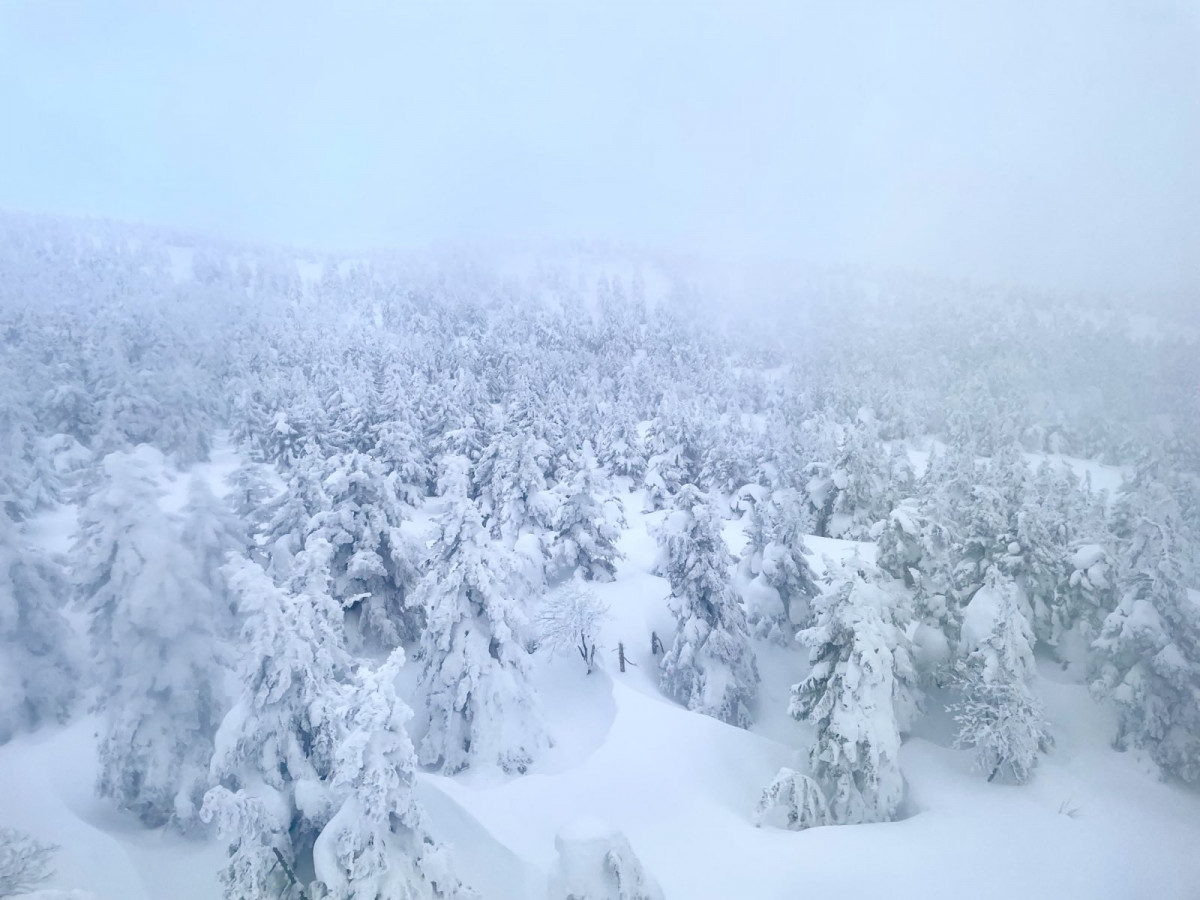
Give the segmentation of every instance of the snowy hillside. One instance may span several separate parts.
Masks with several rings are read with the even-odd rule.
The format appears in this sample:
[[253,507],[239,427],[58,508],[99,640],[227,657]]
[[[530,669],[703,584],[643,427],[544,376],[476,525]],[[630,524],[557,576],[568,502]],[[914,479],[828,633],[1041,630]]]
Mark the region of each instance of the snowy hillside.
[[792,285],[803,314],[738,322],[705,314],[734,281],[678,275],[678,263],[603,249],[336,258],[214,244],[111,226],[13,218],[0,255],[12,275],[0,290],[0,863],[0,893],[62,888],[109,900],[275,897],[659,900],[841,896],[1191,899],[1200,877],[1200,477],[1192,347],[1161,332],[1153,343],[1110,321],[1083,332],[1071,308],[912,277],[811,272]]
[[[787,687],[808,669],[803,652],[763,642],[757,646],[761,666],[775,688],[763,697],[759,721],[749,732],[679,709],[662,697],[645,635],[669,628],[666,581],[652,573],[656,550],[646,528],[662,514],[643,515],[641,494],[622,497],[629,514],[616,579],[595,589],[613,613],[601,636],[602,664],[591,676],[570,656],[544,660],[533,677],[556,747],[525,777],[423,775],[418,796],[430,812],[435,836],[453,846],[461,871],[485,899],[514,900],[540,895],[556,856],[554,835],[582,817],[597,817],[624,833],[669,897],[783,899],[804,891],[844,891],[848,869],[855,872],[853,894],[866,896],[883,890],[900,897],[959,898],[967,882],[979,897],[1187,897],[1200,879],[1200,862],[1190,850],[1200,838],[1200,795],[1161,785],[1150,762],[1107,747],[1114,722],[1058,664],[1047,662],[1039,668],[1056,742],[1032,786],[996,789],[971,772],[968,751],[952,749],[953,725],[933,700],[930,717],[906,743],[902,757],[907,790],[900,821],[884,826],[790,832],[755,827],[752,815],[756,795],[781,766],[797,765],[812,730],[786,716]],[[95,720],[89,716],[66,728],[49,728],[0,748],[0,792],[4,821],[62,846],[55,884],[89,886],[97,898],[212,898],[219,895],[220,842],[190,840],[162,832],[147,832],[93,796]],[[825,558],[872,557],[875,546],[808,536],[811,551]],[[50,550],[62,548],[62,520],[71,507],[60,507],[29,523]],[[196,467],[218,492],[237,463],[226,445],[218,445],[213,462]],[[745,543],[740,522],[731,521],[725,532],[732,550]],[[629,667],[619,674],[614,650],[628,640]],[[865,872],[855,862],[866,857],[880,862]],[[178,508],[183,500],[167,495],[163,504]]]

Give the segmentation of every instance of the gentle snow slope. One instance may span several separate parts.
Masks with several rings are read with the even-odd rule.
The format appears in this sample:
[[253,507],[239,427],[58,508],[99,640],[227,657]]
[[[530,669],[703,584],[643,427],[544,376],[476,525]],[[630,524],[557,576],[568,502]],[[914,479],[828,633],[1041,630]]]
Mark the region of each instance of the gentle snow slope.
[[[419,790],[437,836],[454,844],[463,875],[486,900],[531,900],[543,896],[557,829],[583,816],[597,817],[622,830],[669,900],[788,900],[808,896],[962,899],[1195,900],[1200,888],[1200,794],[1157,782],[1142,758],[1110,749],[1113,722],[1059,667],[1044,665],[1040,682],[1057,743],[1027,787],[992,785],[970,769],[970,753],[951,749],[952,726],[939,698],[931,698],[929,715],[903,747],[901,763],[910,789],[903,820],[888,824],[791,832],[754,828],[750,816],[761,789],[782,765],[801,766],[810,731],[786,717],[788,686],[807,670],[802,650],[759,645],[763,683],[758,726],[750,733],[686,711],[659,696],[649,630],[671,639],[666,581],[651,574],[656,551],[648,527],[662,514],[641,515],[640,496],[630,495],[617,582],[596,587],[614,614],[604,633],[603,670],[588,677],[578,657],[537,658],[535,675],[556,748],[526,776],[511,779],[487,772],[423,777]],[[216,900],[223,852],[217,841],[199,842],[146,831],[93,798],[94,722],[87,718],[64,729],[49,729],[0,747],[0,820],[62,845],[55,885],[88,888],[106,900]],[[823,556],[870,555],[871,546],[813,538],[815,568]],[[632,665],[620,674],[613,651],[622,640]],[[206,472],[214,478],[231,467],[224,456]],[[740,540],[738,523],[729,523],[726,538]]]

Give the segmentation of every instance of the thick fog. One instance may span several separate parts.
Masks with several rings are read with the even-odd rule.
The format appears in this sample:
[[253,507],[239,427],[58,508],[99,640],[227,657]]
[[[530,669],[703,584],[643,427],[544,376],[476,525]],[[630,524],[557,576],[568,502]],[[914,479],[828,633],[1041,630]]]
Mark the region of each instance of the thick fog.
[[0,7],[0,207],[143,221],[234,237],[343,249],[462,240],[601,238],[712,252],[889,264],[995,280],[1110,291],[1180,290],[1200,281],[1200,28],[1194,3],[633,3],[613,3],[216,3],[196,4],[17,2]]

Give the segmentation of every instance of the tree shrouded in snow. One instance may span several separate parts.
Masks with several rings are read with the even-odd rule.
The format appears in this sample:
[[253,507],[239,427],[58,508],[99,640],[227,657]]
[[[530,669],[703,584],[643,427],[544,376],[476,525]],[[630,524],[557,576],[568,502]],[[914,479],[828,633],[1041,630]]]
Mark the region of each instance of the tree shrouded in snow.
[[[259,566],[245,559],[229,563],[225,572],[245,617],[242,633],[243,654],[240,672],[244,692],[220,724],[210,775],[218,785],[206,794],[203,813],[229,843],[230,856],[222,877],[227,899],[281,892],[286,886],[287,870],[295,871],[333,811],[325,784],[332,769],[334,747],[340,736],[338,692],[349,677],[351,662],[345,651],[340,609],[322,588],[320,572],[332,551],[325,543],[317,541],[298,557],[298,582],[307,581],[299,593],[275,585]],[[288,868],[278,864],[277,852]]]
[[1084,542],[1073,547],[1065,555],[1063,570],[1064,579],[1058,590],[1060,605],[1057,611],[1060,620],[1080,628],[1086,638],[1093,639],[1099,635],[1104,620],[1113,609],[1115,589],[1112,552],[1108,547],[1098,543]]
[[286,487],[263,506],[261,517],[263,524],[256,538],[269,562],[269,571],[276,580],[282,582],[290,577],[294,558],[304,547],[304,540],[313,517],[330,506],[323,487],[323,470],[319,457],[307,455],[298,458],[289,471]]
[[1118,561],[1116,582],[1117,606],[1106,618],[1094,645],[1098,653],[1098,672],[1094,687],[1098,692],[1110,694],[1120,712],[1118,747],[1148,747],[1151,756],[1164,771],[1190,782],[1200,781],[1200,593],[1186,589],[1182,563],[1183,549],[1179,544],[1179,510],[1176,501],[1162,484],[1152,481],[1122,496],[1117,518],[1128,539]]
[[890,478],[890,461],[880,443],[872,421],[860,419],[844,430],[835,458],[831,464],[818,519],[818,534],[859,539],[865,538],[871,525],[887,514],[886,491]]
[[223,786],[217,786],[207,791],[200,813],[202,820],[213,824],[219,837],[227,844],[227,861],[219,876],[225,900],[241,900],[252,897],[285,896],[294,886],[288,873],[294,871],[294,859],[290,851],[290,839],[287,831],[288,811],[270,797],[239,790],[235,792]]
[[274,491],[269,481],[269,468],[265,464],[246,459],[225,479],[231,491],[226,499],[233,513],[240,521],[245,530],[252,531],[262,524],[265,504],[272,498]]
[[426,609],[427,623],[419,650],[424,667],[420,683],[427,695],[426,728],[418,748],[420,763],[454,773],[476,764],[495,764],[505,771],[524,771],[546,742],[528,675],[528,655],[523,639],[527,624],[520,603],[530,592],[510,551],[490,538],[474,503],[468,498],[466,473],[462,461],[448,468],[439,485],[444,510],[430,568],[413,593],[412,602]]
[[182,512],[183,516],[181,543],[197,562],[199,579],[206,590],[226,606],[232,606],[232,598],[222,570],[230,553],[245,555],[249,546],[249,538],[239,521],[201,478],[193,477],[188,484],[188,501]]
[[98,791],[153,826],[172,821],[184,828],[192,821],[205,786],[213,735],[224,705],[217,636],[229,607],[203,584],[196,560],[181,546],[178,525],[160,510],[158,481],[164,462],[159,451],[144,445],[110,454],[102,461],[100,482],[81,511],[73,558],[79,598],[89,617],[93,653],[103,690]]
[[417,429],[405,416],[378,422],[373,429],[374,446],[372,453],[382,464],[387,475],[395,477],[398,495],[407,502],[415,504],[425,496],[432,480],[430,466]]
[[620,533],[618,525],[610,520],[602,492],[600,475],[590,448],[586,447],[578,470],[561,488],[563,499],[556,512],[554,527],[556,533],[551,551],[552,563],[567,575],[576,572],[586,580],[609,582],[615,578],[615,562],[622,556],[615,545]]
[[814,602],[815,624],[797,636],[809,650],[812,670],[806,679],[793,687],[790,714],[816,725],[816,740],[809,754],[812,777],[826,794],[830,824],[852,824],[889,821],[896,815],[905,791],[898,758],[902,729],[909,725],[917,707],[916,678],[897,596],[880,585],[878,576],[860,572],[839,577]]
[[484,449],[473,470],[472,479],[478,494],[478,501],[488,528],[494,537],[501,538],[511,546],[525,526],[536,519],[535,496],[546,486],[545,471],[549,448],[532,434],[502,429]]
[[339,805],[316,839],[313,850],[315,876],[330,900],[430,900],[474,897],[453,874],[446,849],[435,843],[427,833],[423,813],[413,796],[416,760],[405,726],[413,712],[395,693],[394,684],[404,653],[397,648],[385,664],[374,670],[362,666],[345,690],[342,700],[346,718],[341,736],[333,748],[329,787]]
[[660,551],[659,567],[671,584],[669,605],[679,627],[660,664],[660,687],[666,694],[690,709],[743,728],[751,723],[751,708],[757,695],[759,676],[753,650],[750,644],[744,612],[730,584],[733,560],[722,538],[719,520],[708,496],[691,485],[683,485],[676,496],[677,509],[669,513],[658,532]]
[[61,567],[31,545],[0,505],[0,744],[8,740],[17,732],[33,729],[45,722],[65,719],[77,693],[81,662],[74,635],[61,609],[69,585]]
[[391,476],[385,476],[379,464],[364,454],[353,452],[333,457],[323,463],[322,492],[325,498],[324,507],[314,515],[305,528],[305,541],[319,535],[333,546],[331,593],[345,607],[359,609],[361,630],[389,647],[417,639],[422,627],[422,609],[404,602],[418,578],[417,561],[419,549],[400,532],[404,513]]
[[800,499],[795,492],[782,489],[754,505],[746,547],[741,564],[742,575],[750,580],[746,589],[749,622],[756,635],[791,644],[797,626],[805,624],[809,614],[809,602],[819,591],[808,558],[808,553],[800,528]]
[[950,709],[959,727],[955,746],[973,748],[976,768],[991,780],[1026,783],[1031,777],[1040,752],[1049,748],[1051,741],[1042,705],[1031,686],[1036,674],[1032,649],[1033,636],[1030,624],[1020,609],[1017,585],[994,567],[963,612],[962,649],[966,655],[956,662],[955,679],[963,695]]
[[312,871],[315,896],[343,898],[447,898],[468,896],[452,873],[445,852],[427,837],[422,813],[414,800],[415,756],[404,726],[412,713],[395,692],[394,682],[404,657],[399,649],[378,669],[355,665],[345,650],[340,607],[328,594],[327,566],[333,548],[317,538],[300,554],[293,589],[276,586],[259,566],[243,559],[231,563],[226,571],[247,615],[242,638],[248,648],[241,668],[244,692],[218,731],[211,775],[220,784],[206,795],[204,813],[229,842],[230,857],[222,876],[227,898],[257,896],[286,889],[291,878]]

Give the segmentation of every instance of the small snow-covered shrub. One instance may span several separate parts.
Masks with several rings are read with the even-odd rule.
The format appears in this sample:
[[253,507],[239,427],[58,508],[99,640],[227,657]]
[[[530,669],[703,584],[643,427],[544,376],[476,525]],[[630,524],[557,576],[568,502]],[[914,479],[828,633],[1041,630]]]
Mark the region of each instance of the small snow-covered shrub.
[[548,900],[664,900],[662,892],[655,880],[647,873],[623,834],[596,820],[582,819],[560,830],[555,840],[558,856],[550,872]]
[[755,825],[759,827],[765,825],[792,830],[800,830],[832,823],[828,803],[819,785],[812,778],[787,767],[781,769],[772,781],[763,791],[753,816]]
[[593,671],[599,631],[603,623],[609,616],[609,608],[580,581],[572,580],[558,587],[547,596],[536,616],[536,622],[541,643],[553,652],[576,651],[581,655],[589,674]]
[[40,841],[28,834],[13,828],[0,826],[0,898],[24,895],[49,878],[52,873],[52,859],[58,847]]

